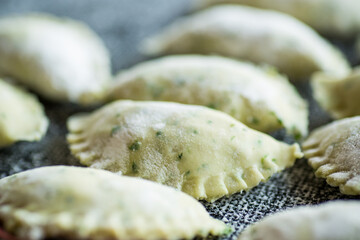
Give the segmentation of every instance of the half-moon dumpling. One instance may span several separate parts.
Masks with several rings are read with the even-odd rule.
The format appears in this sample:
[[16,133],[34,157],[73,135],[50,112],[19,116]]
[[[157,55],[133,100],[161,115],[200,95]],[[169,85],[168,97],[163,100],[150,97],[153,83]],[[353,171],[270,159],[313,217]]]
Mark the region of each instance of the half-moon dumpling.
[[327,183],[333,186],[339,186],[342,193],[350,195],[360,195],[360,129],[360,117],[354,117],[336,121],[320,128],[315,130],[302,145],[305,153],[305,157],[309,159],[309,164],[316,170],[315,175],[318,177],[327,178]]
[[277,213],[273,215],[269,216],[249,227],[240,235],[239,240],[299,240],[303,239],[310,240],[354,240],[359,239],[360,233],[360,229],[359,225],[360,219],[360,201],[335,201],[313,206],[303,206]]
[[212,8],[177,21],[161,33],[145,41],[143,48],[147,54],[177,54],[186,53],[217,54],[235,58],[249,60],[258,63],[266,63],[274,66],[291,77],[296,79],[310,76],[314,71],[323,71],[342,76],[349,72],[349,65],[341,53],[309,27],[292,17],[278,12],[234,5],[227,5]]
[[252,128],[261,131],[268,132],[285,127],[289,133],[293,134],[297,137],[307,136],[308,115],[307,105],[287,79],[274,71],[261,69],[250,64],[220,57],[190,55],[167,57],[140,64],[129,70],[119,73],[110,91],[110,99],[154,100],[161,101],[170,101],[190,104],[203,105],[225,112]]
[[71,117],[68,122],[69,131],[68,140],[72,153],[85,165],[127,175],[141,177],[180,189],[198,199],[212,201],[223,196],[251,188],[257,185],[261,181],[265,181],[276,172],[292,165],[296,158],[302,157],[298,144],[290,145],[278,141],[267,135],[251,129],[224,113],[204,107],[167,102],[137,102],[120,100],[107,105],[91,114],[81,115]]
[[53,237],[61,237],[61,239],[174,239],[191,239],[196,236],[219,235],[228,233],[232,230],[222,222],[211,218],[202,205],[191,197],[181,192],[165,186],[141,179],[121,176],[105,171],[87,168],[59,166],[43,167],[16,174],[0,180],[0,219],[3,223],[6,230],[22,239],[38,240]]
[[10,17],[0,19],[0,73],[10,76],[29,88],[47,98],[58,101],[69,101],[79,103],[87,104],[99,101],[103,97],[104,91],[110,79],[110,74],[109,57],[106,49],[103,43],[95,33],[82,23],[69,19],[57,18],[53,16],[41,14]]
[[242,4],[265,9],[270,9],[286,13],[293,16],[309,25],[320,32],[329,35],[335,35],[347,37],[352,37],[360,33],[360,17],[359,13],[360,5],[360,1],[356,0],[197,0],[195,2],[198,7],[204,7],[219,4],[229,3],[236,4]]
[[338,78],[328,74],[322,73],[316,73],[312,78],[312,86],[314,97],[320,105],[323,108],[331,114],[335,118],[341,118],[353,116],[360,114],[360,68],[356,68],[351,74],[346,77],[342,78]]
[[11,144],[17,141],[36,141],[41,139],[45,135],[48,125],[48,120],[44,112],[43,107],[36,97],[31,94],[0,79],[0,148]]

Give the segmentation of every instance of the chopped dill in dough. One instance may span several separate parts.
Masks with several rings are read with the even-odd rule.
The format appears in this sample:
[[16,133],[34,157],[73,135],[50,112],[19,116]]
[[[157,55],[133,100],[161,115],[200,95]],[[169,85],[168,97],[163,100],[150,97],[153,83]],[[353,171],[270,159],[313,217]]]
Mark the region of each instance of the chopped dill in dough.
[[129,150],[134,151],[136,151],[140,149],[141,143],[142,142],[136,141],[129,147]]
[[118,126],[114,126],[111,130],[111,136],[113,136],[118,132],[120,131],[121,127],[117,125]]

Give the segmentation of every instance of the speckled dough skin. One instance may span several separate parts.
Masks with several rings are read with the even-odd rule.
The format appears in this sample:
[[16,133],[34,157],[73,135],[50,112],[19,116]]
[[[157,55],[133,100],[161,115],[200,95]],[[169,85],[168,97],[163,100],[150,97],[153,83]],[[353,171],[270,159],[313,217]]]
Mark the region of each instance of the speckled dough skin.
[[38,141],[45,135],[48,125],[48,120],[44,112],[43,107],[36,97],[31,94],[26,92],[20,88],[12,85],[0,79],[0,148],[11,144],[17,141]]
[[355,68],[352,73],[347,76],[342,78],[338,78],[328,74],[322,73],[318,73],[313,75],[311,83],[313,91],[314,97],[321,107],[331,114],[331,116],[337,119],[359,115],[360,113],[360,68]]
[[60,237],[60,239],[98,240],[121,239],[191,239],[196,236],[219,235],[229,232],[229,228],[223,223],[210,217],[202,205],[190,196],[165,186],[141,179],[121,176],[105,171],[87,168],[60,166],[44,167],[23,172],[0,180],[0,219],[4,224],[5,229],[9,232],[14,234],[21,239],[39,240],[51,237]]
[[358,240],[360,235],[360,228],[359,224],[360,220],[360,201],[334,201],[314,206],[303,206],[277,213],[273,215],[269,216],[249,227],[240,235],[239,240],[346,240]]
[[278,141],[267,135],[248,128],[228,115],[205,107],[166,102],[137,102],[120,100],[105,106],[91,114],[75,115],[68,120],[69,134],[67,138],[72,152],[79,159],[82,164],[95,168],[100,168],[127,175],[141,177],[180,189],[198,199],[213,201],[223,196],[251,188],[266,180],[276,172],[292,165],[296,158],[302,157],[298,144],[290,145]]
[[349,64],[339,51],[309,27],[292,17],[278,12],[236,5],[217,6],[176,21],[162,32],[146,40],[142,47],[144,52],[151,55],[192,53],[209,54],[217,54],[234,58],[247,60],[257,63],[273,65],[294,80],[300,80],[307,79],[314,71],[322,71],[329,72],[337,76],[343,76],[350,71]]
[[89,104],[100,101],[102,98],[106,87],[110,79],[110,66],[108,53],[104,45],[98,36],[85,25],[77,21],[43,14],[29,14],[29,15],[9,17],[0,19],[0,73],[10,76],[29,88],[47,98],[58,101],[69,101],[84,104]]
[[346,118],[348,119],[339,120],[314,130],[309,137],[302,145],[305,153],[305,157],[309,159],[309,164],[316,170],[315,175],[318,177],[326,178],[328,183],[332,186],[339,186],[342,193],[350,195],[360,195],[360,129],[360,117]]
[[360,31],[360,17],[359,13],[360,5],[360,1],[356,0],[197,0],[195,2],[196,8],[201,8],[217,4],[231,3],[232,4],[241,4],[266,9],[270,9],[286,13],[293,16],[309,25],[320,32],[329,35],[333,35],[343,37],[352,37],[357,35]]
[[265,132],[277,130],[285,127],[288,132],[298,138],[307,135],[308,121],[308,114],[307,105],[287,79],[272,69],[262,69],[251,64],[225,58],[195,55],[167,57],[142,63],[128,70],[120,72],[117,76],[109,94],[110,100],[119,99],[146,100],[169,101],[207,106],[227,113],[251,128]]

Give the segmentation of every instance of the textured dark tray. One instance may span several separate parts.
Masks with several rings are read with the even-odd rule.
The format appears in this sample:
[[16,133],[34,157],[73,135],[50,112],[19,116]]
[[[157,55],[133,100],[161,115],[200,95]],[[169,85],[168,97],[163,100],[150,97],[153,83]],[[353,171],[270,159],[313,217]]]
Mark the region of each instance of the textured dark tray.
[[[190,0],[138,0],[134,1],[126,0],[72,0],[52,1],[30,0],[25,1],[17,0],[0,0],[0,16],[16,13],[35,12],[48,12],[60,16],[66,16],[86,22],[100,35],[111,53],[113,73],[147,59],[137,51],[138,43],[145,37],[157,31],[180,16],[186,14]],[[259,220],[268,214],[298,205],[314,204],[334,199],[360,199],[360,197],[351,197],[340,194],[338,189],[328,186],[324,179],[317,179],[305,159],[301,159],[292,167],[280,173],[274,175],[269,181],[258,186],[247,192],[235,194],[230,197],[223,198],[211,204],[203,202],[205,206],[211,215],[232,225],[236,231],[227,239],[234,239],[248,225]],[[75,105],[54,103],[40,99],[45,106],[47,114],[51,122],[50,127],[45,138],[40,142],[34,143],[20,142],[10,147],[0,149],[0,178],[28,169],[48,165],[55,165],[66,164],[79,165],[77,161],[71,157],[65,139],[67,117],[77,112],[90,110]],[[332,120],[324,113],[312,99],[310,87],[307,82],[295,84],[302,96],[309,101],[310,113],[310,129],[320,126]],[[331,40],[345,52],[352,64],[356,63],[352,40],[344,41],[333,39]],[[277,139],[291,141],[282,131],[273,134]]]

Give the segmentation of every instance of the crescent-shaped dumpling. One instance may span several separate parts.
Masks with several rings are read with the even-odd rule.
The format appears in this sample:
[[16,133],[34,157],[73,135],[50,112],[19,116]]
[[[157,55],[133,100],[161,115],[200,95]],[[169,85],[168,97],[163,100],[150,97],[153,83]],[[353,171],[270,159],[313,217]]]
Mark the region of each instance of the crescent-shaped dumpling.
[[239,240],[299,240],[303,239],[310,240],[354,240],[359,239],[360,233],[360,229],[359,225],[360,219],[360,201],[334,201],[314,206],[303,206],[277,213],[273,215],[269,216],[249,227],[240,235]]
[[266,181],[270,176],[286,167],[292,166],[296,158],[302,157],[298,144],[290,145],[278,141],[267,135],[251,129],[224,113],[204,107],[167,102],[136,102],[119,100],[103,107],[91,114],[73,116],[68,121],[69,134],[67,138],[72,152],[79,159],[82,164],[92,167],[108,170],[126,175],[141,177],[180,189],[198,199],[213,201],[220,197],[251,188],[257,185],[261,181]]
[[322,33],[329,35],[333,35],[347,37],[352,37],[360,33],[360,17],[359,13],[360,5],[360,1],[356,0],[197,0],[195,3],[197,8],[201,8],[212,5],[229,3],[234,4],[241,4],[266,9],[270,9],[286,13],[295,17]]
[[350,72],[348,63],[339,51],[309,27],[292,17],[275,11],[257,9],[249,7],[234,5],[225,5],[211,8],[202,12],[186,17],[175,22],[159,34],[147,39],[142,47],[145,53],[154,55],[163,54],[179,54],[186,53],[217,54],[240,59],[248,60],[258,63],[272,65],[295,80],[309,77],[314,71],[323,71],[342,76]]
[[43,107],[36,97],[31,94],[0,79],[0,147],[7,146],[17,141],[38,141],[45,135],[48,125],[48,120],[44,112]]
[[356,68],[352,73],[345,77],[338,78],[329,74],[323,73],[316,73],[312,78],[311,84],[312,86],[314,97],[320,105],[323,108],[331,114],[331,116],[337,119],[342,118],[354,116],[360,114],[360,68]]
[[87,168],[59,166],[53,166],[34,169],[10,176],[0,180],[0,220],[7,231],[22,239],[38,240],[59,237],[56,239],[100,240],[111,239],[115,240],[126,239],[192,239],[196,236],[219,235],[228,233],[232,230],[221,222],[210,217],[203,206],[193,198],[181,192],[165,186],[141,179],[121,176],[105,171]]
[[0,73],[10,76],[27,87],[47,98],[58,101],[69,101],[77,103],[88,104],[96,102],[102,99],[106,87],[110,79],[110,66],[108,53],[104,45],[98,36],[86,26],[78,21],[41,14],[32,14],[28,15],[9,17],[0,19]]
[[342,193],[350,195],[360,195],[360,129],[360,118],[358,115],[357,117],[349,118],[336,121],[314,130],[302,145],[304,150],[305,156],[309,160],[309,164],[314,168],[316,177],[326,178],[328,184],[332,186],[339,186]]
[[289,133],[293,134],[297,139],[307,135],[308,115],[307,105],[287,79],[270,69],[262,69],[251,64],[220,57],[187,55],[168,57],[140,64],[128,70],[121,72],[117,75],[116,80],[110,89],[110,99],[154,100],[159,101],[169,101],[207,106],[227,113],[251,128],[264,132],[268,132],[285,127]]

